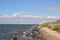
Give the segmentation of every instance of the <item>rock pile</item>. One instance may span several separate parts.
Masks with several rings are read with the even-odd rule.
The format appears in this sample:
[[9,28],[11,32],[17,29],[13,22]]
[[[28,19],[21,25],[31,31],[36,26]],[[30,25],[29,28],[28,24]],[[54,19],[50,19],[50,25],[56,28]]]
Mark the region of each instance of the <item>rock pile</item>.
[[43,38],[39,27],[38,26],[34,26],[31,30],[29,34],[28,32],[26,36],[31,36],[33,40],[43,40]]

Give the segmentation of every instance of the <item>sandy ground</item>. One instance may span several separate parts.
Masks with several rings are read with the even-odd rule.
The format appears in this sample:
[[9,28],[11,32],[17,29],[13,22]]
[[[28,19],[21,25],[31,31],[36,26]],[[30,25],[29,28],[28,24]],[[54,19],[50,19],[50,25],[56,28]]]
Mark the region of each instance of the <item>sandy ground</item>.
[[42,40],[60,40],[60,34],[58,32],[50,30],[51,29],[45,28],[41,28],[43,29],[40,29],[41,34],[43,38],[46,38],[44,39]]

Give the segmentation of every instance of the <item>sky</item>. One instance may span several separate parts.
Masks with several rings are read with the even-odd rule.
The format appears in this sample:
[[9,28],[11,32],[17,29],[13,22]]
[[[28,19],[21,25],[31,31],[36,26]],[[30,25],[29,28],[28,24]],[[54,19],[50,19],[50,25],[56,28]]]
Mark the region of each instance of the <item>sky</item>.
[[39,23],[42,18],[51,19],[53,19],[60,18],[60,0],[0,0],[0,24],[34,24],[35,22],[35,24]]

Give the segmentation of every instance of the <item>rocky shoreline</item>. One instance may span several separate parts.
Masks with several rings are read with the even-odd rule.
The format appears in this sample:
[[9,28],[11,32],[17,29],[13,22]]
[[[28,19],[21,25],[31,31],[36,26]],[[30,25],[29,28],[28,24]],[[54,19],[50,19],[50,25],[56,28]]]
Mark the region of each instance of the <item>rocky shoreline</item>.
[[[29,31],[23,32],[24,37],[23,35],[21,38],[19,37],[15,40],[60,40],[60,33],[59,35],[58,33],[51,30],[47,28],[41,28],[38,26],[33,26],[33,27],[28,30]],[[58,34],[59,36],[57,36]]]
[[12,37],[11,40],[26,40],[24,39],[29,40],[43,40],[44,39],[45,40],[45,38],[42,37],[42,34],[40,30],[40,27],[36,26],[31,27],[28,31],[24,32],[23,31],[23,36],[21,38],[17,37]]
[[31,32],[31,36],[30,33],[28,36],[32,37],[32,40],[60,40],[60,33],[57,32],[50,29],[46,27],[42,28],[39,26],[36,26],[32,27],[31,31],[28,32]]
[[41,28],[37,26],[33,26],[26,35],[26,37],[30,37],[29,36],[33,39],[31,40],[46,40],[46,38],[44,38],[40,29],[41,29]]

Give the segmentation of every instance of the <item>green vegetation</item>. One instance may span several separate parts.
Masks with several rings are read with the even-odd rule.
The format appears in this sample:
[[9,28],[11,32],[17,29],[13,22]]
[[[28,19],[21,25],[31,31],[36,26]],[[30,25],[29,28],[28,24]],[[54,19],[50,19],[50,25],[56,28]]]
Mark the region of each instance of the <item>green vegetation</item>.
[[48,28],[58,32],[60,33],[60,20],[56,20],[58,21],[46,23],[40,24],[41,27],[48,27]]

